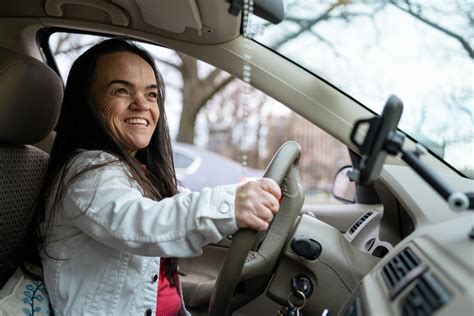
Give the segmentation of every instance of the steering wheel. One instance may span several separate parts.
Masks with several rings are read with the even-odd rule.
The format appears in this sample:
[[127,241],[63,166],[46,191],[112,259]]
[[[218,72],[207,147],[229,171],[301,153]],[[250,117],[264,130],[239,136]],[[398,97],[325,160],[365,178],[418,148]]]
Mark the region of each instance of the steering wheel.
[[231,315],[233,311],[244,305],[263,292],[271,278],[279,256],[288,236],[303,205],[304,195],[298,171],[298,163],[301,153],[301,149],[298,143],[291,141],[282,145],[270,162],[263,176],[275,180],[282,190],[282,199],[279,212],[275,216],[267,232],[258,232],[252,229],[242,229],[235,233],[221,270],[217,278],[210,302],[209,315],[214,316]]

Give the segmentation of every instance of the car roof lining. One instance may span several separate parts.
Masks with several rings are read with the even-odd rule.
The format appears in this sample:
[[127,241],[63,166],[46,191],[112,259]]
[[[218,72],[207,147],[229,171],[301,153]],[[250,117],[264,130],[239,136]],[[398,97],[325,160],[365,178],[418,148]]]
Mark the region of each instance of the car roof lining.
[[84,0],[17,0],[15,6],[0,6],[0,17],[41,17],[56,18],[86,22],[98,23],[106,25],[124,26],[133,30],[155,34],[187,42],[205,44],[214,44],[226,42],[240,35],[241,15],[235,16],[228,13],[230,3],[226,0],[209,1],[205,0],[121,0],[104,1]]

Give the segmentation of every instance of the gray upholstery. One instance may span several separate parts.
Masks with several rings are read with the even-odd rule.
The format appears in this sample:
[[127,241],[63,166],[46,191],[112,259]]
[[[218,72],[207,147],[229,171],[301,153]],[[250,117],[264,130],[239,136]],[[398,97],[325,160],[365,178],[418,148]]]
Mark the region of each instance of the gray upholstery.
[[8,262],[14,252],[17,248],[23,237],[34,210],[36,200],[41,183],[47,164],[48,155],[42,151],[31,146],[0,146],[0,255],[0,262]]
[[48,155],[41,150],[27,144],[39,141],[50,133],[56,124],[62,99],[63,88],[60,78],[46,65],[30,57],[22,55],[8,49],[0,48],[0,273],[0,289],[2,284],[15,267],[12,261],[13,254],[17,251],[22,251],[18,247],[23,239],[28,225],[32,217],[43,177],[47,167]]
[[25,144],[32,144],[40,141],[48,135],[57,123],[63,91],[62,82],[54,71],[39,61],[31,57],[22,55],[5,48],[0,48],[0,143]]

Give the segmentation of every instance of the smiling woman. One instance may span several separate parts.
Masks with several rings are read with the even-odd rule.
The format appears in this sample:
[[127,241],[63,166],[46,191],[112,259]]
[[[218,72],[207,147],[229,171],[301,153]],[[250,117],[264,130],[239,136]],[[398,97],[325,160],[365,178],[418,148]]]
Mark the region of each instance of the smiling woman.
[[[0,7],[0,313],[5,314],[5,300],[17,307],[12,315],[37,314],[39,299],[48,306],[41,282],[20,284],[19,261],[41,249],[44,284],[56,315],[146,315],[158,313],[167,297],[179,298],[170,306],[185,314],[181,298],[193,316],[206,316],[210,308],[228,305],[236,316],[299,313],[306,315],[336,314],[345,315],[471,315],[474,291],[472,212],[452,210],[447,202],[397,156],[386,160],[374,184],[355,187],[355,201],[335,204],[327,198],[336,169],[350,163],[357,169],[364,165],[363,151],[350,140],[355,122],[373,117],[390,94],[395,94],[406,104],[400,127],[431,149],[420,158],[458,192],[472,192],[474,181],[461,176],[463,164],[453,164],[457,171],[444,163],[465,160],[472,166],[472,68],[472,1],[372,0],[347,1],[285,0],[285,18],[278,25],[258,24],[252,40],[243,35],[245,21],[253,25],[260,4],[280,1],[124,0],[16,0]],[[274,210],[277,193],[268,181],[220,186],[249,175],[250,168],[263,170],[281,145],[290,139],[299,143],[302,150],[280,151],[270,169],[278,172],[284,194],[281,207],[263,241],[249,242],[233,233],[238,227],[266,228]],[[120,70],[119,75],[104,79],[104,94],[117,102],[117,121],[108,121],[96,102],[93,88],[100,76]],[[136,142],[136,131],[146,130],[143,119],[152,120],[146,97],[155,97],[159,115],[148,145],[141,149],[149,135]],[[34,226],[39,229],[39,248],[28,248],[24,241],[42,181],[44,185]],[[203,192],[183,192],[174,177],[172,154],[186,153],[183,183]],[[124,77],[128,65],[109,58],[129,54],[142,58],[134,66],[143,72]],[[54,148],[42,147],[50,156],[33,147],[48,134],[57,136]],[[206,154],[202,149],[233,159],[232,165]],[[67,74],[74,61],[67,83],[63,87],[54,73]],[[406,136],[403,148],[414,149],[416,142]],[[137,43],[115,39],[97,44],[102,40],[119,35]],[[177,278],[174,258],[179,258],[179,271],[187,275]],[[166,104],[162,84],[157,67],[166,81]],[[61,119],[57,126],[56,110],[62,102]],[[243,92],[251,92],[246,101],[242,99]],[[52,96],[61,96],[65,89],[64,102]],[[212,296],[214,289],[226,295]],[[132,137],[128,145],[121,136]],[[247,247],[257,248],[247,256]],[[106,62],[100,74],[95,70]],[[286,176],[280,172],[290,165]],[[235,212],[248,215],[245,220]],[[157,89],[145,89],[155,83]]]
[[211,242],[216,242],[244,227],[265,230],[279,208],[280,188],[272,179],[261,179],[238,185],[220,186],[197,193],[185,192],[178,187],[173,164],[170,139],[164,109],[164,84],[151,56],[141,48],[123,39],[117,38],[104,41],[90,48],[75,61],[69,74],[55,141],[32,227],[31,249],[39,249],[44,273],[44,280],[55,314],[103,314],[188,315],[182,299],[177,270],[176,257],[196,256],[202,253],[201,246]]
[[154,71],[150,65],[137,55],[130,53],[115,53],[98,58],[96,69],[96,77],[94,81],[93,92],[95,104],[103,116],[107,127],[128,152],[135,154],[137,150],[144,148],[148,145],[155,129],[160,115],[160,111],[157,105],[158,88]]

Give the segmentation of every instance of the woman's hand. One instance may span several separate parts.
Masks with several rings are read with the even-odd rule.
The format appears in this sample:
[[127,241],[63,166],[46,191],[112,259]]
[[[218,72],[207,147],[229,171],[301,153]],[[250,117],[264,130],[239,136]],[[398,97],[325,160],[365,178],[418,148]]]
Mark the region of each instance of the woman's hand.
[[267,229],[269,224],[279,209],[279,200],[281,196],[281,192],[280,188],[276,182],[268,177],[243,183],[239,185],[236,190],[235,205],[235,213],[237,226],[240,228],[244,228],[248,227],[259,231]]

